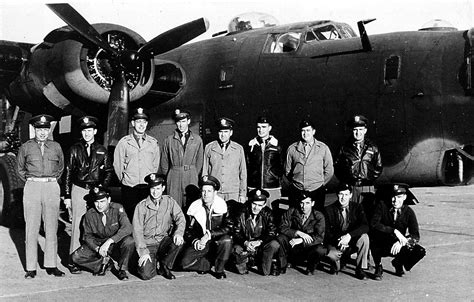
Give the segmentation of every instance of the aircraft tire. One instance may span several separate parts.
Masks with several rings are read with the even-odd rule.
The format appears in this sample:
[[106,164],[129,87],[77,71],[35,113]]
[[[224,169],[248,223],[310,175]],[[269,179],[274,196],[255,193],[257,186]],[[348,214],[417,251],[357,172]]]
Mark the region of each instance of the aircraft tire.
[[20,178],[16,169],[16,159],[14,155],[10,154],[0,156],[0,224],[6,226],[17,228],[24,227],[23,206],[22,202],[24,182]]

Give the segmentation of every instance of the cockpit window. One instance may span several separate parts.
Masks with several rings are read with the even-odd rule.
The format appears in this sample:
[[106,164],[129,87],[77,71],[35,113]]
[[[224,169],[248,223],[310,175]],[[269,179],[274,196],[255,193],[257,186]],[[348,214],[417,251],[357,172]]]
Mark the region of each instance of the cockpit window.
[[316,27],[310,28],[306,33],[305,41],[308,42],[315,41],[334,40],[350,38],[355,37],[355,34],[352,29],[348,26],[344,26],[344,24],[327,24],[327,25]]
[[301,33],[293,32],[289,32],[287,33],[272,34],[267,45],[265,52],[270,53],[286,53],[293,52],[297,50],[301,40]]

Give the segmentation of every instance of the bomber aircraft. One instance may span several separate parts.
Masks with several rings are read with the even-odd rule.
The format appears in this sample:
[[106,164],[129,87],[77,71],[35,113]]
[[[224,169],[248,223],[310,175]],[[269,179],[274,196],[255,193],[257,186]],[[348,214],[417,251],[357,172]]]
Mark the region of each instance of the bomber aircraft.
[[[384,170],[380,182],[396,181],[417,185],[456,185],[468,183],[473,176],[474,114],[474,66],[474,29],[460,30],[438,26],[417,31],[367,35],[366,24],[373,20],[358,21],[358,34],[346,23],[324,20],[281,25],[271,16],[256,13],[234,17],[228,28],[211,39],[185,44],[207,30],[208,22],[204,19],[195,20],[161,34],[147,42],[133,30],[114,24],[89,24],[70,4],[48,4],[49,8],[68,25],[50,32],[39,45],[0,40],[0,87],[3,98],[13,107],[5,108],[8,124],[0,145],[0,152],[12,149],[28,137],[27,117],[32,114],[47,113],[61,119],[54,131],[55,138],[65,146],[74,140],[75,125],[72,121],[84,114],[100,116],[105,144],[113,148],[119,139],[128,132],[128,113],[130,108],[145,107],[151,112],[150,133],[161,141],[174,129],[171,113],[177,108],[188,109],[192,115],[192,127],[208,142],[216,137],[215,120],[222,115],[237,121],[233,139],[245,144],[255,131],[255,119],[264,113],[274,121],[273,131],[285,148],[299,137],[298,122],[303,118],[312,118],[317,125],[316,136],[328,144],[334,154],[347,137],[346,121],[355,114],[363,114],[370,120],[369,135],[381,148]],[[22,185],[14,172],[15,157],[9,154],[0,157],[0,174],[4,213],[17,198],[18,190]]]

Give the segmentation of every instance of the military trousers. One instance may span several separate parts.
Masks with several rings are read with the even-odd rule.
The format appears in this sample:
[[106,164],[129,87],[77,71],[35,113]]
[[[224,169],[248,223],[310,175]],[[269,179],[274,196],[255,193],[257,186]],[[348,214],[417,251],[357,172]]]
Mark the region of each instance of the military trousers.
[[160,266],[165,266],[169,269],[173,269],[174,263],[179,253],[183,246],[181,245],[179,246],[174,243],[172,237],[168,236],[165,236],[158,245],[146,245],[150,253],[151,262],[147,261],[144,265],[138,267],[138,273],[141,279],[148,280],[152,278],[157,275],[157,263],[159,262]]
[[44,259],[44,268],[51,268],[57,267],[57,251],[58,247],[57,236],[59,212],[60,200],[60,189],[57,181],[45,182],[27,180],[24,189],[24,194],[23,199],[25,224],[26,254],[26,271],[36,270],[38,255],[38,237],[42,219],[44,223],[45,238]]
[[70,245],[69,254],[71,254],[81,246],[80,240],[81,230],[80,231],[81,220],[83,216],[87,210],[86,202],[84,198],[89,192],[89,190],[83,188],[76,185],[73,185],[71,189],[71,203],[72,223],[71,240]]
[[292,247],[290,243],[291,238],[283,234],[280,234],[277,239],[280,244],[281,253],[280,260],[280,264],[281,268],[286,268],[289,262],[296,264],[301,264],[305,260],[308,269],[313,270],[320,260],[326,253],[326,248],[324,248],[322,244],[315,244],[307,245],[304,243],[299,244]]
[[[108,255],[118,262],[119,269],[128,270],[129,260],[133,253],[135,248],[134,238],[129,234],[120,241],[111,244],[107,253]],[[72,255],[72,261],[76,264],[87,269],[93,273],[97,273],[103,263],[103,257],[96,251],[91,249],[87,244],[83,244],[82,246],[75,251]]]
[[232,249],[232,238],[228,235],[224,235],[216,240],[209,240],[206,244],[203,250],[196,250],[193,246],[189,246],[184,252],[181,265],[184,270],[207,272],[211,270],[211,262],[214,262],[215,272],[219,273],[224,271],[224,267],[230,256]]
[[245,273],[247,264],[249,260],[249,258],[253,258],[257,264],[261,267],[263,275],[267,276],[270,274],[271,270],[272,259],[275,257],[282,257],[279,253],[280,249],[280,244],[275,240],[265,243],[263,243],[257,248],[255,253],[252,253],[245,250],[243,246],[239,245],[234,245],[233,252],[234,259],[237,270],[241,273]]
[[[344,250],[341,257],[341,261],[344,261],[344,259],[349,259],[352,253],[355,251],[357,252],[356,263],[356,267],[362,269],[368,269],[368,259],[370,243],[368,235],[364,233],[359,237],[350,238],[349,247]],[[333,245],[328,245],[328,250],[338,250],[337,243]]]

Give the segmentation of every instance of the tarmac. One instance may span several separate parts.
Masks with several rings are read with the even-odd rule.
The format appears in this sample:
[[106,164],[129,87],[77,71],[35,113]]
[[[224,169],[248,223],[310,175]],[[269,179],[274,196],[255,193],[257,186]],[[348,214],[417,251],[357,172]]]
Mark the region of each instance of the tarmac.
[[[84,272],[78,275],[72,275],[61,263],[58,267],[67,274],[60,278],[47,275],[44,269],[38,267],[38,276],[34,279],[24,280],[24,230],[0,227],[0,301],[161,301],[319,301],[474,301],[474,219],[474,185],[456,187],[427,187],[411,189],[420,202],[413,207],[417,215],[421,236],[421,245],[427,249],[427,255],[413,269],[402,277],[395,276],[390,262],[391,258],[384,258],[383,265],[385,270],[383,280],[377,281],[370,279],[362,281],[354,278],[354,267],[349,265],[337,275],[329,275],[326,269],[316,271],[314,276],[305,276],[300,268],[290,268],[285,275],[263,277],[254,272],[244,275],[227,272],[227,279],[219,280],[210,275],[200,275],[190,272],[175,272],[176,280],[167,280],[160,276],[148,281],[143,281],[131,274],[128,281],[120,281],[109,271],[106,276],[100,277]],[[66,261],[69,239],[63,221],[60,222],[58,263]],[[39,246],[44,247],[44,238],[40,237]],[[42,257],[40,253],[40,265]]]

